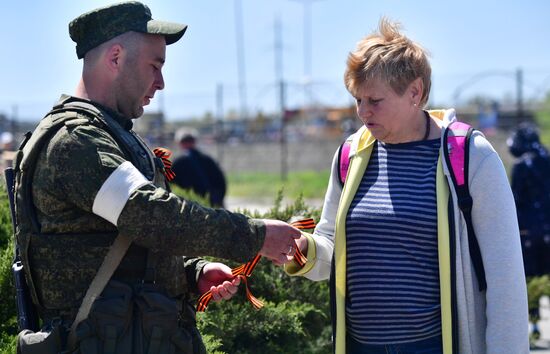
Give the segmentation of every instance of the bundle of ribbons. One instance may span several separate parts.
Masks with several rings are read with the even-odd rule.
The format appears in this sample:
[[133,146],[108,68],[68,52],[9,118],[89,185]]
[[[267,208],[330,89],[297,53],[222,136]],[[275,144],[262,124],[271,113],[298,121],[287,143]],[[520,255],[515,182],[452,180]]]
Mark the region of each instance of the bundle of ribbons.
[[[251,275],[254,269],[262,257],[258,253],[252,261],[232,269],[232,274],[241,278],[245,285],[247,299],[250,301],[254,308],[259,309],[263,307],[263,302],[253,296],[249,288],[248,279]],[[161,160],[164,168],[163,172],[168,181],[172,181],[176,174],[171,170],[172,164],[169,158],[171,157],[172,153],[169,149],[158,147],[153,149],[154,155]],[[314,220],[309,218],[291,222],[290,225],[302,230],[313,229],[315,226]],[[207,291],[198,299],[197,310],[199,312],[204,312],[212,298],[211,291]],[[295,243],[293,249],[295,250],[293,255],[294,259],[299,265],[303,267],[307,261],[307,259],[296,245]]]
[[[246,296],[254,308],[259,309],[264,306],[263,302],[252,295],[248,283],[248,279],[261,258],[261,255],[257,254],[253,260],[237,267],[233,268],[232,271],[233,276],[239,276],[245,285]],[[197,312],[204,312],[212,299],[212,295],[210,291],[206,291],[198,300],[197,307]],[[292,222],[289,224],[299,229],[305,230],[308,229],[313,229],[315,226],[314,220],[310,218]],[[295,243],[293,249],[295,250],[293,256],[296,263],[303,267],[307,261],[307,259],[300,250]]]
[[175,173],[172,171],[171,166],[172,168],[172,163],[170,159],[172,152],[168,149],[162,147],[158,147],[153,149],[153,152],[155,156],[161,160],[164,167],[163,173],[167,179],[168,181],[172,181],[175,177]]

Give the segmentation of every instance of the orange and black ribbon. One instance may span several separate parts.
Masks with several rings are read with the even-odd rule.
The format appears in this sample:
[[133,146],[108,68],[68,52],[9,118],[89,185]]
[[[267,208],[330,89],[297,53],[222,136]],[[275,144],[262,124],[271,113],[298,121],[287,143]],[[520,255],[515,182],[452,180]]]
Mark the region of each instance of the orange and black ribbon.
[[157,158],[160,158],[164,166],[164,170],[163,172],[168,181],[172,181],[175,177],[175,173],[171,170],[172,164],[170,158],[172,154],[173,153],[169,150],[161,147],[153,148],[153,152]]
[[[261,258],[261,255],[257,254],[253,260],[237,267],[232,269],[232,275],[240,277],[245,284],[246,294],[247,298],[255,309],[259,309],[264,306],[263,302],[252,295],[248,283],[248,279]],[[207,291],[198,299],[197,306],[197,312],[204,312],[212,298],[211,291]],[[290,224],[298,229],[312,229],[315,227],[315,223],[313,219],[308,218],[290,223]],[[307,259],[296,244],[294,244],[295,251],[293,255],[295,261],[302,267],[307,263]]]

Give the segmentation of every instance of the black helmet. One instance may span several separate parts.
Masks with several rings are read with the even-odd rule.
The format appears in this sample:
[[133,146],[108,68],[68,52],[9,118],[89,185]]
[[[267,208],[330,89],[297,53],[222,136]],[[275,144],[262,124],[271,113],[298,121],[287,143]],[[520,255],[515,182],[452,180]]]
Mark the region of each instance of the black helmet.
[[536,149],[539,144],[540,144],[538,131],[536,126],[534,124],[527,122],[521,122],[517,129],[514,133],[513,132],[507,140],[507,144],[510,152],[513,156],[518,157],[524,153]]

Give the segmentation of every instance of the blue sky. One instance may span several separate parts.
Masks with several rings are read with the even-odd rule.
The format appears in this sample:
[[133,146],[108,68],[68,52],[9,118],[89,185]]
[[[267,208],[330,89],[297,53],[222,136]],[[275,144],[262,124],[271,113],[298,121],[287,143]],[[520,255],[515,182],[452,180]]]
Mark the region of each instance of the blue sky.
[[[424,0],[413,1],[319,0],[311,2],[311,82],[312,102],[319,106],[335,106],[352,102],[342,83],[346,57],[360,39],[375,29],[379,18],[384,15],[402,23],[406,34],[430,51],[433,75],[432,104],[451,106],[477,94],[498,99],[515,95],[514,71],[519,68],[523,69],[525,83],[524,94],[526,98],[541,98],[545,90],[550,90],[550,2],[543,0],[505,1],[458,1]],[[235,1],[241,1],[247,107],[250,112],[258,111],[271,112],[277,109],[274,38],[275,19],[280,18],[284,79],[288,81],[287,102],[291,109],[307,101],[304,96],[304,22],[302,2],[290,0],[152,0],[144,2],[151,8],[154,18],[186,23],[190,26],[183,40],[167,48],[167,62],[164,70],[166,86],[161,98],[156,97],[148,109],[154,111],[162,107],[169,121],[203,115],[205,111],[216,112],[216,85],[224,85],[223,108],[225,112],[240,110],[235,15]],[[2,1],[3,19],[0,23],[0,36],[3,48],[0,60],[3,82],[0,88],[0,112],[24,120],[39,119],[62,93],[72,93],[79,79],[82,62],[76,58],[74,46],[68,35],[68,23],[82,12],[111,3],[107,1],[52,0],[48,1]],[[475,84],[464,86],[456,103],[455,94],[457,88],[480,73],[492,73]]]

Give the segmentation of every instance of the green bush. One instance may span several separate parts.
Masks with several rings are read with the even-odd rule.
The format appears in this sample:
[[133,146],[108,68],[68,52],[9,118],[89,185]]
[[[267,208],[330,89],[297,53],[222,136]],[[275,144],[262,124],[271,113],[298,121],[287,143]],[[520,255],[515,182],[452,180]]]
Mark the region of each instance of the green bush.
[[4,184],[0,190],[0,353],[15,353],[15,337],[17,333],[17,327],[15,305],[15,293],[11,268],[14,253],[12,231],[11,217],[9,209],[9,204]]
[[[528,305],[530,314],[534,313],[532,310],[538,309],[541,297],[546,296],[550,296],[550,275],[539,276],[531,277],[527,279],[528,301]],[[540,319],[537,317],[529,319],[532,321],[537,321]]]
[[[198,325],[201,332],[218,339],[214,346],[209,342],[210,337],[204,339],[209,353],[215,350],[233,354],[256,353],[331,353],[331,340],[329,293],[327,282],[313,282],[304,278],[287,276],[281,268],[272,265],[269,261],[262,259],[249,279],[249,285],[253,295],[262,300],[266,306],[257,311],[249,304],[242,288],[239,295],[230,300],[211,304],[206,312],[198,314]],[[319,218],[320,210],[308,207],[300,196],[292,205],[281,206],[282,192],[279,192],[273,208],[263,215],[256,212],[251,213],[245,209],[241,212],[257,217],[277,219],[287,221],[296,216]]]

